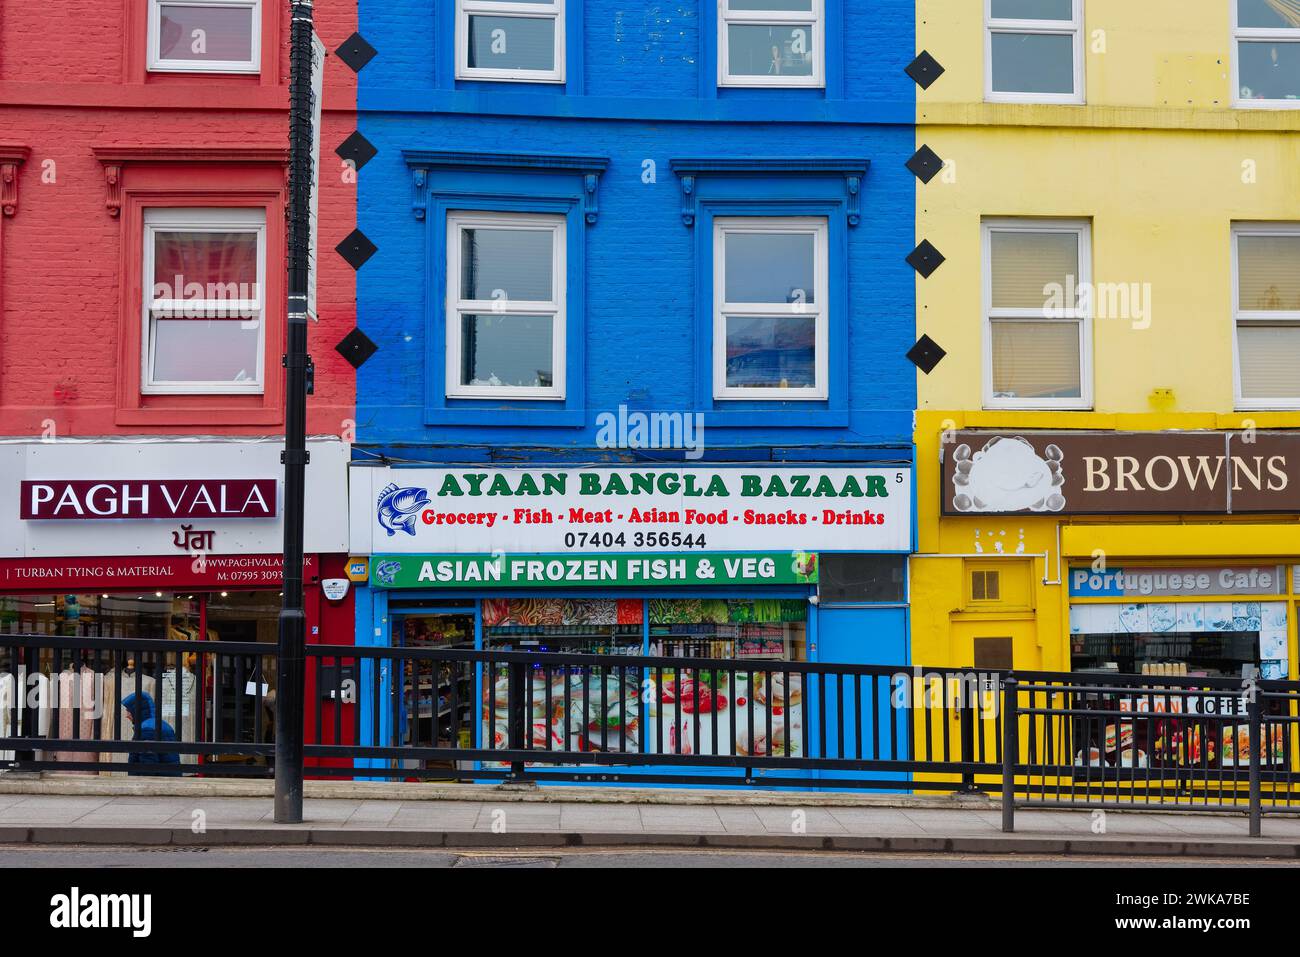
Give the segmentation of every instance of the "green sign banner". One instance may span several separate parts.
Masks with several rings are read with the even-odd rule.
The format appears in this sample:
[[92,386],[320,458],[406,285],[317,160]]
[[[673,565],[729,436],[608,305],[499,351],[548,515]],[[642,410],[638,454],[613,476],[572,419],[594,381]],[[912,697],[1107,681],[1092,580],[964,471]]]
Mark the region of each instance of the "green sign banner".
[[818,579],[817,554],[808,552],[726,553],[660,553],[587,555],[548,554],[492,556],[448,554],[410,555],[377,555],[370,560],[371,584],[380,588],[555,587],[585,586],[618,587],[814,584]]

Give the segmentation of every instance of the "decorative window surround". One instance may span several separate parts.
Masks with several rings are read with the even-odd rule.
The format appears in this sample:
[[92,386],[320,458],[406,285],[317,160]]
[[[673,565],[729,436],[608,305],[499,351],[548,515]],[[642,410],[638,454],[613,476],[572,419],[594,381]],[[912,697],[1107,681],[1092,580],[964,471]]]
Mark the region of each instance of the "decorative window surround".
[[[579,428],[586,424],[585,389],[585,231],[597,223],[599,179],[610,163],[607,157],[564,154],[480,153],[455,151],[403,150],[403,155],[412,175],[412,215],[424,224],[425,341],[424,420],[426,425],[513,426]],[[447,394],[446,334],[448,233],[446,220],[455,213],[467,211],[508,215],[533,213],[565,217],[564,239],[565,309],[564,364],[566,383],[563,394],[548,398],[461,397]]]
[[599,209],[597,192],[600,176],[609,165],[606,157],[570,155],[489,153],[476,153],[449,151],[407,151],[402,153],[412,171],[413,194],[412,209],[416,220],[425,220],[429,194],[429,173],[434,170],[530,171],[545,173],[578,174],[582,176],[584,219],[589,224],[596,224]]
[[679,178],[682,192],[682,218],[685,226],[694,226],[697,212],[697,178],[712,175],[737,176],[767,176],[825,174],[838,174],[843,177],[846,215],[849,226],[857,226],[860,221],[860,197],[862,182],[871,161],[864,159],[809,158],[759,158],[677,159],[670,160],[670,167]]
[[[254,426],[279,425],[283,420],[283,374],[278,355],[284,332],[285,272],[283,262],[287,192],[287,148],[279,145],[178,147],[104,144],[90,147],[106,172],[106,209],[121,222],[120,247],[118,353],[115,422],[131,426],[184,426],[207,425]],[[260,395],[147,394],[141,385],[141,315],[145,210],[163,208],[224,208],[256,208],[264,211],[266,236],[264,376]]]
[[0,207],[4,216],[11,217],[16,214],[18,203],[18,178],[19,170],[30,154],[30,149],[25,146],[0,144]]

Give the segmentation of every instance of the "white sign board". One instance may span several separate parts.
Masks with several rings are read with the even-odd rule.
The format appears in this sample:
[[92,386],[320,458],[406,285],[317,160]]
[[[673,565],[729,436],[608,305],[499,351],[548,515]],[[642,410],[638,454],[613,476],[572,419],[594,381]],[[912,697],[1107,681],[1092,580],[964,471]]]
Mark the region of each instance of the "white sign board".
[[687,551],[758,551],[799,550],[909,552],[913,476],[909,467],[690,467],[447,469],[356,467],[351,476],[351,540],[354,553],[517,553]]
[[[23,519],[22,483],[56,484],[61,480],[103,482],[103,487],[87,493],[102,505],[119,494],[141,494],[140,481],[183,480],[271,480],[277,483],[276,503],[283,501],[282,441],[141,440],[125,441],[64,440],[51,442],[0,442],[0,558],[74,557],[185,554],[184,543],[195,533],[213,532],[201,550],[215,554],[278,554],[283,548],[282,509],[275,508],[273,517],[220,518],[98,518],[88,513],[80,520]],[[306,553],[347,552],[347,466],[350,446],[335,439],[308,441],[310,461],[306,468]],[[172,481],[164,491],[183,501],[187,493],[177,491]]]

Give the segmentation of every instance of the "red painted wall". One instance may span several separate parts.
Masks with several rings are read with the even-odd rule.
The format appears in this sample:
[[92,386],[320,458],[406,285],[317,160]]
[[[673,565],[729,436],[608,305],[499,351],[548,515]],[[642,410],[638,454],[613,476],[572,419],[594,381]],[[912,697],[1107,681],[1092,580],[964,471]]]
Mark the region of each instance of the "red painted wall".
[[[127,160],[120,180],[128,192],[150,177],[185,179],[193,189],[223,190],[276,181],[277,159],[259,164],[168,160],[189,147],[222,147],[234,155],[251,146],[287,150],[288,3],[266,0],[262,76],[147,74],[144,69],[146,0],[86,0],[76,4],[7,3],[0,7],[0,170],[26,147],[27,158],[15,167],[17,196],[12,215],[0,215],[0,436],[163,434],[276,434],[282,427],[282,382],[269,374],[263,414],[207,414],[207,406],[228,404],[225,399],[195,398],[183,414],[137,417],[122,414],[124,322],[140,308],[123,291],[124,266],[140,253],[123,245],[125,215],[111,216],[104,154],[125,147],[157,147],[158,166]],[[333,347],[355,325],[355,273],[333,249],[355,227],[356,189],[332,150],[355,129],[356,75],[332,54],[326,61],[319,241],[319,321],[308,333],[316,368],[315,395],[308,399],[308,432],[347,437],[355,406],[355,374]],[[284,330],[283,247],[268,243],[268,332],[279,336],[270,348],[278,372]],[[316,31],[331,52],[356,29],[356,2],[316,0]]]

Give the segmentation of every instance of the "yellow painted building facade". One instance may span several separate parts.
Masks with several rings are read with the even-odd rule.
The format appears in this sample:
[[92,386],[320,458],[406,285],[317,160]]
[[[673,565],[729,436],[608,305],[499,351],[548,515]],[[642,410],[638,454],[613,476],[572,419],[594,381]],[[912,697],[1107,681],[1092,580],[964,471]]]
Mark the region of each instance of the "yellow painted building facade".
[[[1233,0],[1078,0],[1075,104],[1001,95],[989,75],[994,48],[985,0],[917,0],[917,40],[946,70],[917,100],[917,139],[945,160],[945,169],[916,192],[917,241],[929,240],[946,259],[928,279],[917,276],[917,333],[931,336],[947,353],[929,375],[918,373],[917,451],[918,553],[910,560],[911,660],[923,665],[1059,670],[1118,664],[1071,632],[1071,604],[1078,632],[1088,605],[1142,606],[1140,625],[1125,620],[1117,629],[1158,631],[1171,624],[1149,607],[1199,604],[1206,617],[1284,607],[1285,655],[1278,658],[1277,635],[1259,659],[1297,677],[1295,565],[1300,565],[1300,522],[1286,490],[1273,489],[1284,508],[1163,510],[1181,494],[1175,487],[1162,499],[1130,498],[1114,487],[1116,458],[1108,458],[1112,488],[1081,513],[1075,510],[1116,433],[1216,432],[1243,458],[1225,457],[1224,489],[1253,482],[1252,428],[1287,443],[1300,426],[1300,402],[1258,399],[1256,369],[1284,378],[1285,348],[1272,348],[1271,332],[1249,329],[1247,399],[1237,394],[1235,229],[1300,222],[1300,113],[1281,103],[1244,103]],[[1000,393],[994,366],[993,300],[1017,294],[1013,279],[991,275],[989,229],[1001,223],[1033,227],[1041,223],[1081,226],[1081,257],[1097,290],[1082,334],[1080,396],[1057,402]],[[946,476],[940,462],[958,453],[964,431],[1010,440],[1026,436],[1050,470],[1050,433],[1099,432],[1099,447],[1069,463],[1072,501],[981,512]],[[1205,570],[1213,582],[1207,587],[1118,596],[1068,593],[1071,569]],[[1280,569],[1272,591],[1221,585],[1225,569]],[[1170,483],[1163,459],[1148,476],[1143,458],[1133,477],[1150,492]],[[1120,670],[1179,656],[1154,645]],[[1287,462],[1289,486],[1300,484],[1300,453]],[[1158,455],[1157,437],[1129,441]],[[1258,267],[1241,281],[1253,289],[1260,284]],[[1271,251],[1284,259],[1293,246],[1287,239]],[[1280,278],[1283,306],[1291,301],[1288,280]],[[1027,375],[1013,354],[1008,375]],[[1007,0],[1004,9],[1025,9],[1030,0]],[[1169,460],[1181,468],[1175,435]],[[1265,45],[1245,52],[1268,57]]]

